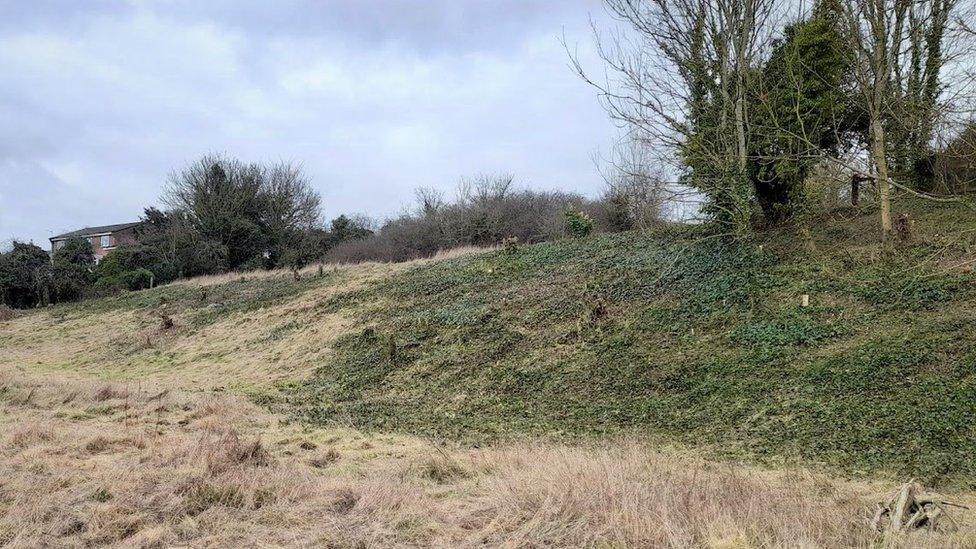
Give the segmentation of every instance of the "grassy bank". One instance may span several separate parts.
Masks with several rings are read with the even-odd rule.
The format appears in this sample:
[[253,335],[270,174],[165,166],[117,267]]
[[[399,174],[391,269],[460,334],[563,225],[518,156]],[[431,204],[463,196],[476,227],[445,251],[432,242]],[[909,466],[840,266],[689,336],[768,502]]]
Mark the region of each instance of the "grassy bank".
[[[854,471],[882,471],[968,485],[976,480],[976,397],[973,277],[968,268],[973,239],[973,213],[967,209],[908,205],[914,223],[912,240],[886,253],[878,247],[874,215],[853,210],[812,220],[807,237],[791,229],[767,234],[755,242],[731,244],[693,228],[645,234],[630,233],[548,243],[417,267],[380,280],[355,292],[335,295],[323,307],[353,311],[356,328],[336,340],[334,355],[308,379],[288,385],[288,406],[302,418],[321,423],[340,421],[362,427],[460,439],[472,444],[533,434],[566,439],[623,432],[678,440],[727,453],[773,461],[796,460]],[[801,307],[801,295],[810,295],[810,307]]]
[[289,273],[232,275],[180,283],[123,296],[34,311],[0,325],[0,368],[138,383],[145,380],[182,389],[231,389],[302,422],[428,436],[475,445],[533,437],[584,442],[608,434],[678,442],[718,454],[762,461],[813,464],[850,473],[886,474],[966,488],[976,483],[976,377],[974,254],[976,228],[972,211],[963,206],[902,203],[914,221],[912,239],[885,252],[879,247],[875,213],[849,210],[807,220],[805,232],[792,228],[763,233],[753,242],[730,244],[695,227],[599,236],[500,250],[437,261],[306,270],[298,281]]

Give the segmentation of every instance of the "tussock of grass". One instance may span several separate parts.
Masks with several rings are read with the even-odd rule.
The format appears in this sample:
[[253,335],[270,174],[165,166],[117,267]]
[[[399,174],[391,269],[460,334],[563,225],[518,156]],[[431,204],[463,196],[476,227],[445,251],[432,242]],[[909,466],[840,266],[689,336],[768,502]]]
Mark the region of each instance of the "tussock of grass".
[[127,388],[110,384],[106,384],[99,388],[95,393],[93,397],[95,401],[103,401],[115,399],[123,399],[128,398],[129,393]]
[[444,484],[450,483],[469,476],[469,472],[456,460],[446,455],[439,455],[426,459],[420,464],[419,473],[421,477],[437,483]]
[[341,456],[339,452],[331,448],[308,460],[309,465],[316,468],[322,468],[327,467],[337,462]]
[[47,427],[35,421],[31,421],[14,429],[10,437],[10,445],[17,448],[28,448],[40,443],[52,440],[54,436],[53,432]]

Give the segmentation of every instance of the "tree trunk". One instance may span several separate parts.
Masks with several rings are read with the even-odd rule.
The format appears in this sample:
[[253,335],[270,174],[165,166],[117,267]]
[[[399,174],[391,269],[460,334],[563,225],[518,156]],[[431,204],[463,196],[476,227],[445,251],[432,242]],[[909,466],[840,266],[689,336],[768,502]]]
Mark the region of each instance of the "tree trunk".
[[745,76],[750,64],[748,52],[750,37],[753,32],[753,21],[755,6],[752,1],[745,0],[741,8],[743,11],[738,22],[737,39],[734,43],[736,90],[734,110],[734,117],[736,138],[737,174],[735,189],[736,207],[736,231],[740,237],[748,234],[749,226],[751,221],[750,216],[749,185],[747,169],[748,164],[746,116],[745,102],[746,88]]
[[881,212],[882,240],[887,241],[892,230],[892,226],[890,210],[890,187],[888,179],[888,169],[886,155],[884,130],[880,120],[880,116],[873,114],[871,118],[871,141],[872,155],[876,170],[880,206]]

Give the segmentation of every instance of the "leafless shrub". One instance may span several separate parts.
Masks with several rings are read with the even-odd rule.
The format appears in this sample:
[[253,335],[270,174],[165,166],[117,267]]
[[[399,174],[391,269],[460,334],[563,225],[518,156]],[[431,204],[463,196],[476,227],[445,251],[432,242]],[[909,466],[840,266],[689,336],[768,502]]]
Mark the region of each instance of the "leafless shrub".
[[662,223],[664,203],[675,204],[679,202],[682,194],[687,191],[669,182],[659,163],[654,161],[649,151],[633,139],[627,138],[615,145],[609,158],[603,160],[601,170],[605,183],[605,189],[595,216],[599,223],[609,231],[621,231],[633,229],[646,230]]
[[410,258],[399,252],[390,238],[385,235],[377,235],[369,238],[346,241],[338,244],[329,250],[325,256],[325,261],[336,264],[354,264],[369,261],[377,261],[384,262],[393,261],[398,257]]
[[591,200],[576,194],[556,191],[539,191],[515,188],[512,175],[480,176],[460,181],[454,202],[446,202],[439,191],[427,188],[417,189],[417,208],[388,221],[372,236],[364,239],[343,242],[331,249],[326,256],[327,261],[337,263],[354,263],[366,261],[395,262],[433,256],[440,251],[469,246],[483,247],[500,245],[506,238],[517,238],[519,242],[532,243],[565,237],[565,212],[570,207],[580,210],[597,219],[597,230],[605,231],[620,230],[619,226],[604,221],[609,217],[601,213],[606,209],[607,199]]

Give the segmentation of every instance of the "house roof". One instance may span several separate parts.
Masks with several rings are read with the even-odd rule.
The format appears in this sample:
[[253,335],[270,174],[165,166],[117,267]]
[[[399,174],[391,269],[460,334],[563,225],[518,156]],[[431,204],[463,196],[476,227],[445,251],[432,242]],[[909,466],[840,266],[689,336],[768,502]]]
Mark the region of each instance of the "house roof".
[[88,227],[73,231],[50,237],[50,241],[63,240],[76,237],[83,237],[116,232],[137,226],[142,222],[130,222],[128,223],[92,227]]

